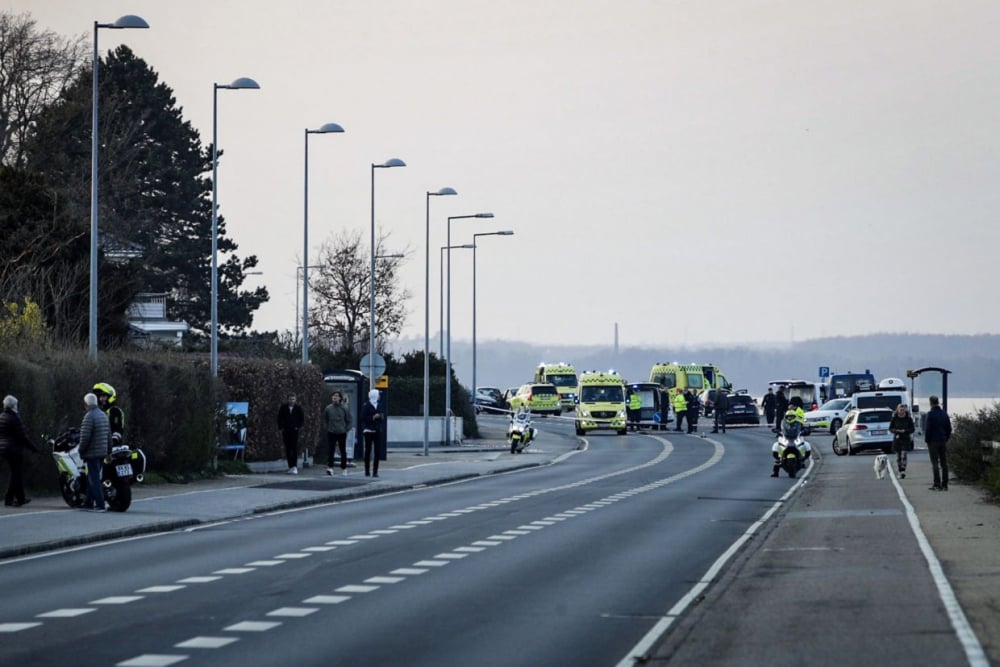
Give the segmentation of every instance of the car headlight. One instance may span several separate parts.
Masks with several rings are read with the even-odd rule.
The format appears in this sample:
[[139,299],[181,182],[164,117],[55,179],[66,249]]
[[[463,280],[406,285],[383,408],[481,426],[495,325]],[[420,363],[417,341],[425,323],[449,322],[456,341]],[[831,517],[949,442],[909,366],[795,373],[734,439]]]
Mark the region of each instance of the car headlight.
[[617,417],[622,418],[623,418],[626,416],[624,410],[617,412]]
[[580,412],[580,416],[583,417],[588,418],[591,416],[590,415],[589,411],[585,410],[581,410]]

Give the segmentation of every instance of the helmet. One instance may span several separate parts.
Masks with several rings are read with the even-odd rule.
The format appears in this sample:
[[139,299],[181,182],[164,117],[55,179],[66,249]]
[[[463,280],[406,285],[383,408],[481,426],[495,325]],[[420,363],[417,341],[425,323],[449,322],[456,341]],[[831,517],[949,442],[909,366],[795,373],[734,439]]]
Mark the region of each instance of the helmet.
[[107,397],[109,404],[114,403],[116,399],[116,390],[109,384],[101,382],[93,385],[93,392],[99,396],[103,394]]

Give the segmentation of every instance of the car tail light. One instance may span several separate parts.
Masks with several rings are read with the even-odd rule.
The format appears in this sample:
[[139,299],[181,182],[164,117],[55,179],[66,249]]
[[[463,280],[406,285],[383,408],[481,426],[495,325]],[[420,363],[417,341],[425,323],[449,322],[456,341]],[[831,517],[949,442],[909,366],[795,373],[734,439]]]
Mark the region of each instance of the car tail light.
[[856,424],[852,426],[852,430],[866,430],[868,429],[867,425],[863,424]]

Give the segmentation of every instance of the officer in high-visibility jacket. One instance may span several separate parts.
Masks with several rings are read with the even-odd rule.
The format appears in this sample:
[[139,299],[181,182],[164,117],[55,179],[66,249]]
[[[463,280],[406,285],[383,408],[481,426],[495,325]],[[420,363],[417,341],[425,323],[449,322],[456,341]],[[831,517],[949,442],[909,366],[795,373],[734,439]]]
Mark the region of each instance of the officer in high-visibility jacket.
[[683,392],[679,390],[677,390],[673,397],[672,402],[675,413],[676,425],[675,431],[682,431],[681,427],[682,421],[687,412],[687,400]]
[[627,409],[627,415],[630,429],[638,432],[640,423],[642,400],[641,396],[638,392],[632,391],[629,395]]

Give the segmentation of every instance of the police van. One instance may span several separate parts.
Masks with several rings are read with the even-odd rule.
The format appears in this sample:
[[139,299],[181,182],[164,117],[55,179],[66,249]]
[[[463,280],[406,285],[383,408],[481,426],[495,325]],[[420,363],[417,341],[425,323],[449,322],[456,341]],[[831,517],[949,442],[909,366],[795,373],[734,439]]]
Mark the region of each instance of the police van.
[[577,390],[578,402],[575,408],[575,431],[578,436],[584,435],[589,431],[601,429],[615,430],[618,435],[627,435],[625,392],[625,386],[620,375],[613,371],[603,372],[591,371],[581,374]]
[[576,405],[578,380],[577,374],[573,366],[565,363],[552,364],[542,363],[536,369],[534,382],[551,384],[556,387],[559,397],[562,412],[574,411]]

